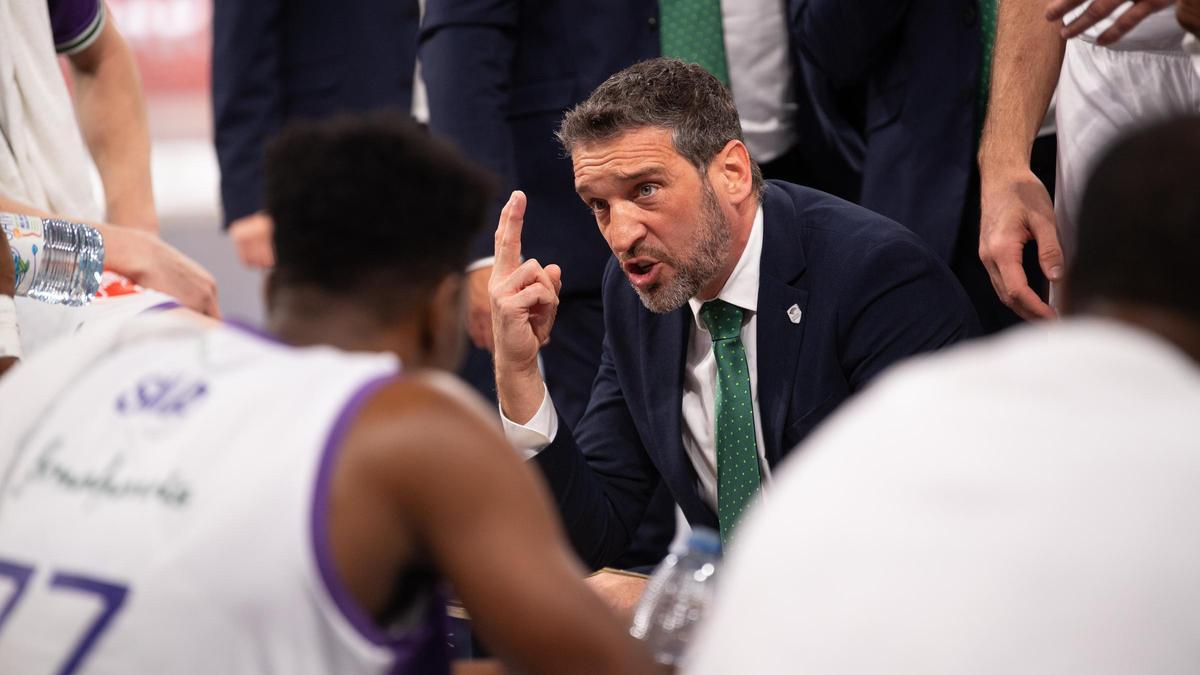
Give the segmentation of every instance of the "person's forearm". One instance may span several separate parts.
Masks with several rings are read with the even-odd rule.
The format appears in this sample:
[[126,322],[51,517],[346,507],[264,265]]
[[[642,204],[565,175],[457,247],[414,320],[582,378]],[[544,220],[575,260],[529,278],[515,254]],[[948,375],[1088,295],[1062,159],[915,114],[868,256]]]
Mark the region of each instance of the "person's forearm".
[[535,363],[531,366],[515,366],[505,363],[502,356],[497,355],[495,366],[497,397],[503,414],[510,420],[519,424],[525,424],[533,418],[542,404],[546,390],[543,378]]
[[1032,145],[1044,118],[1054,91],[1062,64],[1065,42],[1059,34],[1059,26],[1044,19],[1044,3],[1039,0],[1000,0],[987,115],[978,156],[981,178],[986,181],[991,174],[1014,168],[1028,169]]
[[16,213],[46,219],[57,219],[85,224],[99,231],[105,242],[105,267],[131,278],[136,278],[145,261],[141,259],[144,252],[130,245],[138,241],[138,235],[124,236],[116,227],[103,223],[87,221],[63,214],[55,214],[19,201],[0,195],[0,212]]
[[106,221],[116,224],[157,233],[158,226],[153,197],[150,168],[150,145],[146,115],[139,76],[131,50],[117,31],[110,18],[96,42],[71,58],[76,113],[82,133],[101,177],[106,197]]

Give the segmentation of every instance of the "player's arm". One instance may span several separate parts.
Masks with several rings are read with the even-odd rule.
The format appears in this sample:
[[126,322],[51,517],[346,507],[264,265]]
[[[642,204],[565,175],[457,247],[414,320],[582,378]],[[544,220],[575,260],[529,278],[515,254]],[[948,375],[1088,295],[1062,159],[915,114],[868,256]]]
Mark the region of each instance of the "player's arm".
[[0,195],[0,211],[34,216],[40,218],[55,218],[76,222],[82,222],[98,230],[103,237],[105,248],[105,268],[123,275],[141,285],[170,295],[187,308],[215,317],[219,315],[216,281],[209,272],[181,252],[150,233],[104,223],[88,222],[74,217],[55,214]]
[[375,396],[359,418],[391,435],[379,448],[390,448],[377,464],[386,475],[397,516],[412,534],[414,544],[452,584],[489,647],[503,660],[528,673],[638,673],[655,671],[653,663],[612,612],[582,582],[585,572],[568,548],[545,488],[520,460],[481,406],[474,404],[463,386],[445,376],[409,376]]
[[997,36],[994,51],[988,108],[978,158],[981,182],[980,257],[1001,300],[1024,319],[1051,318],[1056,314],[1030,287],[1021,265],[1025,243],[1035,239],[1040,264],[1047,278],[1054,282],[1062,278],[1064,262],[1049,194],[1030,168],[1032,145],[1050,103],[1062,64],[1065,44],[1057,26],[1045,20],[1043,3],[1036,0],[1003,0],[999,3]]
[[69,56],[73,83],[76,114],[83,135],[100,175],[106,197],[106,221],[157,234],[158,224],[151,185],[149,133],[140,80],[132,52],[109,14],[97,38],[86,48]]

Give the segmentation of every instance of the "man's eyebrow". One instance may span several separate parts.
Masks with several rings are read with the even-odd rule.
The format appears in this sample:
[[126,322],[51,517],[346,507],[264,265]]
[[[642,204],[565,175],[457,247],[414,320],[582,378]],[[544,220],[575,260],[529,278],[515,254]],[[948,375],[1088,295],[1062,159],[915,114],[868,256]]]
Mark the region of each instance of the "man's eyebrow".
[[638,181],[649,177],[653,177],[661,175],[665,173],[665,168],[660,166],[655,165],[638,170],[631,173],[617,172],[618,179],[627,182]]
[[[621,172],[616,172],[615,178],[623,183],[634,182],[648,178],[652,178],[666,175],[666,167],[659,165],[652,165],[647,167],[635,170],[629,173]],[[575,186],[576,192],[582,196],[589,192],[591,188],[591,181],[585,180],[581,182],[577,182]]]

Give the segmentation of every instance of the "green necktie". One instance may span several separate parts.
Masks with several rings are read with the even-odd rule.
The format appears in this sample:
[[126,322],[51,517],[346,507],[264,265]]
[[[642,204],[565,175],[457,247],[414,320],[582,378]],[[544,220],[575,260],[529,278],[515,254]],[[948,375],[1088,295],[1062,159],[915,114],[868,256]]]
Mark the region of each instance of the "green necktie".
[[730,82],[728,73],[721,15],[720,0],[659,0],[661,30],[660,34],[661,56],[676,58],[702,66],[728,87]]
[[714,300],[703,304],[700,314],[712,337],[717,370],[716,407],[717,508],[722,542],[727,545],[744,511],[758,494],[761,480],[754,422],[748,365],[740,334],[744,310],[720,300]]
[[997,27],[997,0],[979,0],[980,22],[982,57],[979,78],[977,132],[981,132],[988,105],[992,59]]

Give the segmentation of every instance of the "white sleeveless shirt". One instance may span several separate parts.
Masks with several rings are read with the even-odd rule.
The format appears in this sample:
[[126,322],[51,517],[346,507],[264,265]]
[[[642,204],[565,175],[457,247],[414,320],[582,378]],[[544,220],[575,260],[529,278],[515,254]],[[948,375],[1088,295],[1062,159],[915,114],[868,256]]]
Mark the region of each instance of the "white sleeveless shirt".
[[179,316],[145,317],[61,342],[0,379],[0,426],[0,673],[113,673],[375,673],[403,669],[416,641],[443,647],[420,626],[397,639],[383,634],[348,598],[333,575],[326,525],[328,484],[342,431],[367,396],[400,369],[394,356],[346,354],[330,348],[290,348],[230,325],[209,327]]

